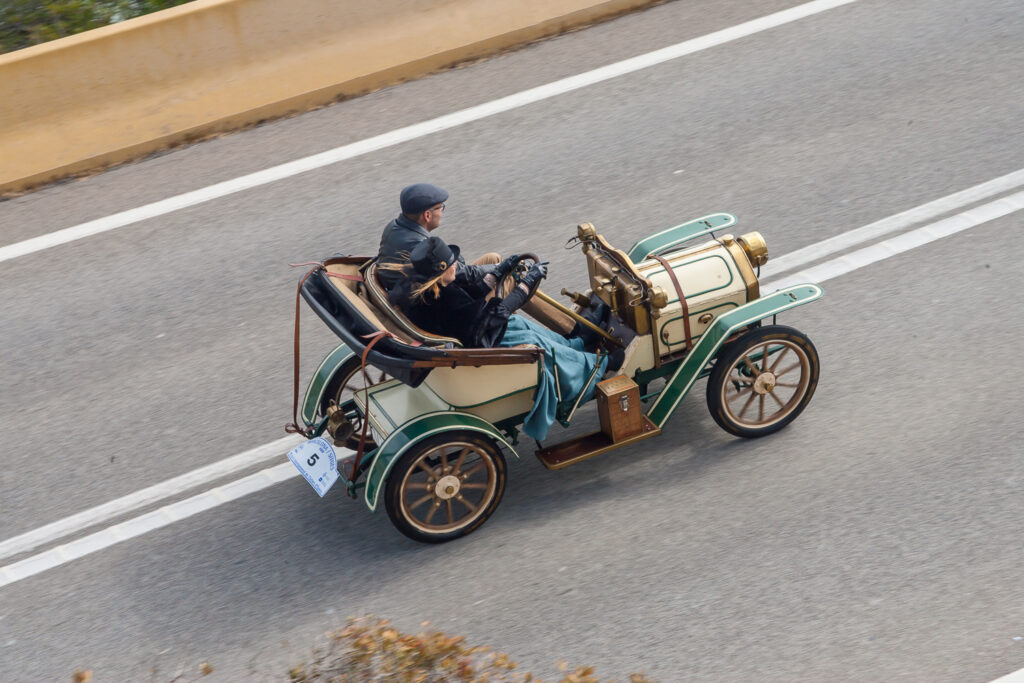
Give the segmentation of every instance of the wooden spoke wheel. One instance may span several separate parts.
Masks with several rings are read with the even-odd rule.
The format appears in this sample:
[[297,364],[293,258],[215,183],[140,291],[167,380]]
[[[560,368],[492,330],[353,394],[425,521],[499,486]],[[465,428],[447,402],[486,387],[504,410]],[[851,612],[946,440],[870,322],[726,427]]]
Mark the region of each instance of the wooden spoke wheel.
[[708,381],[707,400],[710,412],[718,424],[729,433],[748,438],[764,436],[780,430],[796,418],[808,404],[815,390],[819,375],[819,358],[814,346],[806,335],[790,327],[772,325],[754,328],[727,346],[720,352]]
[[482,525],[495,510],[503,495],[506,477],[506,462],[495,441],[476,432],[454,431],[436,435],[415,445],[400,458],[388,475],[385,494],[385,505],[392,523],[405,535],[415,540],[428,543],[444,542],[466,535]]
[[[371,366],[367,366],[366,370],[369,384],[363,374],[360,357],[353,357],[344,362],[329,382],[320,403],[317,418],[322,418],[326,413],[327,408],[332,402],[340,406],[353,399],[356,393],[388,379],[385,373]],[[362,417],[355,409],[346,413],[354,429],[352,435],[346,439],[344,445],[353,450],[357,450],[362,429]],[[365,452],[377,447],[368,431]]]

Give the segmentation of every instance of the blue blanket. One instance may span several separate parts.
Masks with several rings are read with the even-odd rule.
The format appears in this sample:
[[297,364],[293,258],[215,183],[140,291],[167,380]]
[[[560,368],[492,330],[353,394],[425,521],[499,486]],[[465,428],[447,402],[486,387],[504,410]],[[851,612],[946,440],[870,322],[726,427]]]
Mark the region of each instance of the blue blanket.
[[[522,344],[532,344],[544,349],[544,370],[534,397],[534,406],[525,419],[523,429],[526,434],[539,441],[543,440],[555,419],[560,387],[562,401],[574,401],[582,390],[583,394],[582,402],[590,400],[593,396],[597,382],[606,369],[607,357],[598,358],[595,354],[583,351],[583,341],[578,338],[567,339],[539,324],[513,313],[509,318],[509,323],[500,346],[510,347]],[[599,365],[598,373],[591,379],[595,365]]]

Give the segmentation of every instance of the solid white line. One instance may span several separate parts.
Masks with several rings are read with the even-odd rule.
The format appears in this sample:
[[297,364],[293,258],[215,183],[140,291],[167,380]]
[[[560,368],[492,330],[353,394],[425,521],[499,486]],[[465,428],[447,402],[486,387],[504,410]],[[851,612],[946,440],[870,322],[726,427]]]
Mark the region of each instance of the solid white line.
[[20,554],[118,516],[155,503],[239,470],[277,458],[304,440],[294,434],[225,459],[177,477],[25,533],[0,542],[0,559]]
[[946,196],[868,225],[813,244],[786,254],[769,262],[762,270],[762,277],[775,276],[831,254],[904,229],[980,200],[1014,189],[1024,184],[1024,168],[1011,173]]
[[248,476],[236,481],[107,528],[71,542],[0,568],[0,588],[127,540],[134,538],[220,505],[256,492],[291,478],[301,476],[290,461]]
[[765,291],[773,291],[806,282],[820,283],[973,227],[1002,217],[1024,208],[1024,190],[923,227],[880,242],[818,265],[766,283]]
[[228,195],[250,189],[485,118],[607,80],[634,72],[814,15],[857,0],[815,0],[804,4],[661,49],[469,108],[257,172],[106,217],[6,246],[0,248],[0,262],[37,252],[45,249],[109,231]]
[[992,683],[1024,683],[1024,669],[1020,669],[1020,670],[1010,673],[991,682]]
[[[0,567],[0,588],[121,542],[163,527],[225,503],[259,491],[299,474],[289,461],[170,505],[4,567]],[[764,284],[766,292],[809,281],[819,283],[973,227],[1010,214],[1024,208],[1024,190],[946,219],[837,258],[779,280]],[[275,442],[267,446],[284,447]]]

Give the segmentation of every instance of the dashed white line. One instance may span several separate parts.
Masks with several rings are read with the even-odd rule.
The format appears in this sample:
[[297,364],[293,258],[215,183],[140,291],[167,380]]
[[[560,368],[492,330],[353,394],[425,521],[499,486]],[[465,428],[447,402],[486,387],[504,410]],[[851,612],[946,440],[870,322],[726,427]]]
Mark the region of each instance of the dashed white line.
[[16,258],[143,221],[215,199],[270,183],[508,111],[607,80],[647,68],[852,3],[857,0],[816,0],[664,48],[504,97],[499,99],[313,155],[133,209],[9,245],[0,247],[0,262]]

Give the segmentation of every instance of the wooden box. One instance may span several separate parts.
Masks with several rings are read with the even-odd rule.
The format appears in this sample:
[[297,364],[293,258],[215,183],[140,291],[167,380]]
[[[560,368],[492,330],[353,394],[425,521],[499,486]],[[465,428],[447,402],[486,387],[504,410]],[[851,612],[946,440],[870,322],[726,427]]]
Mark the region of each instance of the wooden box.
[[638,385],[628,377],[620,375],[597,383],[596,391],[601,429],[614,443],[642,432],[644,426]]

